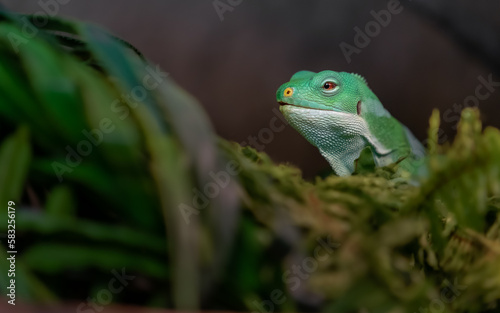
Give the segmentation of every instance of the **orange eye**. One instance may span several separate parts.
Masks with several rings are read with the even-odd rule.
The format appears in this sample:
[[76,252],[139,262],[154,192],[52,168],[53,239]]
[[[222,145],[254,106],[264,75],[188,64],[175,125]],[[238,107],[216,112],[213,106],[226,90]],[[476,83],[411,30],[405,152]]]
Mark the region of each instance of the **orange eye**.
[[332,90],[336,88],[337,86],[338,85],[333,82],[325,82],[323,86],[323,89],[328,90]]
[[289,87],[285,89],[283,94],[284,94],[285,97],[291,97],[293,94],[293,89]]

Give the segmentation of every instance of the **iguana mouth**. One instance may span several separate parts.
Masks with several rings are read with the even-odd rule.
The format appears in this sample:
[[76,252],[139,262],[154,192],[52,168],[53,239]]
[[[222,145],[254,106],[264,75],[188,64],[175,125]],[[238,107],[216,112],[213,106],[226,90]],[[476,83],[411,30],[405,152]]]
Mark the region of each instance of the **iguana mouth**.
[[315,108],[299,105],[289,103],[281,102],[281,101],[277,103],[281,106],[290,106],[305,109],[311,110],[315,110],[331,112],[344,113],[337,109],[332,108],[330,109]]

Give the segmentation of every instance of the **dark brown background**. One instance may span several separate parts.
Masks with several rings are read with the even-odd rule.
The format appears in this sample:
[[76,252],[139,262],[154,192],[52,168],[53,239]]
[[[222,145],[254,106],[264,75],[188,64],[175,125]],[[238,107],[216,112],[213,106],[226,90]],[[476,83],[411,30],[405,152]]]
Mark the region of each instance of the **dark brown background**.
[[[101,25],[139,48],[152,62],[157,63],[182,86],[198,98],[209,115],[218,134],[224,138],[240,142],[247,141],[248,136],[257,136],[262,129],[268,127],[273,116],[272,109],[277,107],[275,100],[275,90],[296,71],[304,69],[319,71],[325,69],[354,72],[364,75],[372,88],[389,111],[412,130],[419,139],[424,139],[429,117],[433,108],[439,108],[442,114],[474,93],[479,84],[478,76],[488,77],[493,72],[495,81],[500,81],[495,63],[500,58],[492,57],[495,51],[500,51],[500,1],[400,1],[404,8],[401,13],[393,16],[389,25],[383,29],[360,54],[352,56],[352,62],[348,64],[339,47],[342,41],[353,44],[355,26],[364,28],[367,22],[374,20],[369,11],[386,9],[389,1],[294,1],[286,0],[258,1],[244,0],[220,20],[211,0],[195,1],[139,0],[70,0],[67,4],[59,5],[58,16],[80,19]],[[277,162],[290,162],[302,168],[307,177],[329,166],[316,150],[288,126],[284,131],[275,134],[273,139],[264,149]],[[498,109],[500,94],[499,90],[479,103],[485,124],[499,126]],[[38,1],[0,0],[0,3],[15,11],[26,13],[34,13],[42,10]],[[443,127],[449,139],[454,133],[451,122],[444,122]],[[477,52],[476,44],[483,45],[486,53]],[[467,33],[468,41],[461,38],[460,31]],[[450,24],[459,34],[448,31]]]

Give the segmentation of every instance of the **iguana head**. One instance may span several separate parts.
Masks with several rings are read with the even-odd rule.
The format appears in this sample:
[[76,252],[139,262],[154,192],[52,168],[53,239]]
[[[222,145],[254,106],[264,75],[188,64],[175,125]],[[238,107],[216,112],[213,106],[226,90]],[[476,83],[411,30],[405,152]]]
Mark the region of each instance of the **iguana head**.
[[326,70],[318,73],[307,71],[300,71],[293,75],[289,82],[282,85],[277,92],[277,101],[283,106],[290,105],[312,109],[327,110],[361,115],[361,101],[367,98],[376,98],[367,85],[365,80],[360,75],[343,72],[338,72]]

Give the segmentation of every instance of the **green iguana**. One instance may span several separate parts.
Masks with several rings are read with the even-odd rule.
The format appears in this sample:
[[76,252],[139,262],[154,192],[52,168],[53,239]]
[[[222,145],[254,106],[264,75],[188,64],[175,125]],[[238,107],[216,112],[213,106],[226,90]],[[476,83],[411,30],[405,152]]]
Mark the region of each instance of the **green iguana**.
[[425,149],[408,128],[391,116],[368,86],[364,78],[360,75],[343,72],[327,71],[316,73],[308,71],[300,71],[293,75],[289,82],[282,85],[277,92],[277,100],[280,105],[280,110],[290,124],[312,144],[317,147],[330,164],[338,176],[349,176],[355,171],[356,161],[359,157],[362,150],[367,147],[371,149],[375,165],[379,167],[399,162],[399,168],[410,173],[416,173],[418,166],[416,161],[424,157]]

